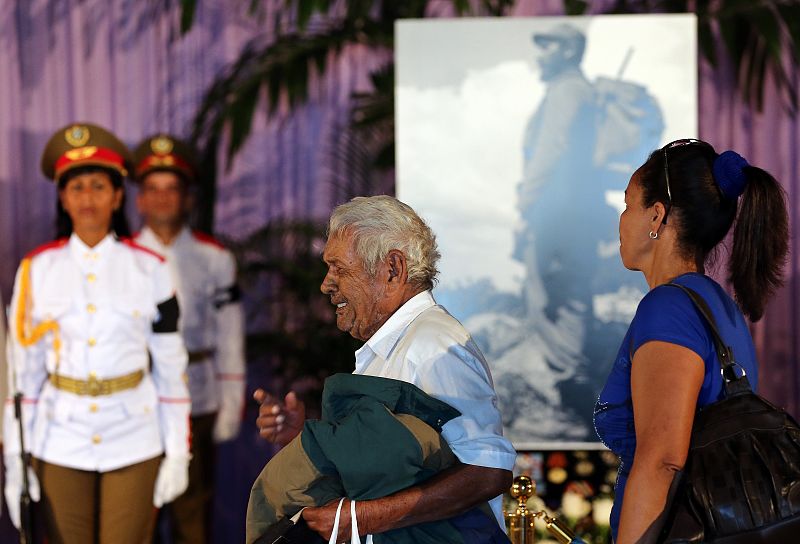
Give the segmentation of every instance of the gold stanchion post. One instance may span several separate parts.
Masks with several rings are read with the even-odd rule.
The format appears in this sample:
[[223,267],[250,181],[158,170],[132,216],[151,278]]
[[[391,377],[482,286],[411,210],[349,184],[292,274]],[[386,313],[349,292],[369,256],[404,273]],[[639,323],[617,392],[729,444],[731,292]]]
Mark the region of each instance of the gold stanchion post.
[[514,480],[509,494],[518,501],[515,512],[505,512],[505,519],[509,537],[512,544],[533,544],[535,535],[534,520],[542,517],[546,530],[561,544],[568,544],[582,541],[576,538],[571,529],[562,521],[556,518],[548,516],[545,511],[530,512],[527,507],[528,500],[535,495],[536,488],[535,482],[526,476],[518,476]]
[[517,506],[515,512],[507,512],[505,516],[508,534],[512,544],[533,544],[535,532],[533,523],[534,517],[527,508],[528,499],[535,494],[535,482],[526,476],[519,476],[514,479],[510,492],[510,495],[517,500]]

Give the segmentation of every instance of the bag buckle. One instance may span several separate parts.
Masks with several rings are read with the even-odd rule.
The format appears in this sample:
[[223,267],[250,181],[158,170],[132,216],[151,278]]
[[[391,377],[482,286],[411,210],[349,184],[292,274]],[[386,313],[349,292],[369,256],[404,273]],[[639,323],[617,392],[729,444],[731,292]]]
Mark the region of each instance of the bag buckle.
[[733,382],[746,377],[746,371],[744,367],[735,362],[733,362],[722,367],[720,371],[724,381],[727,383]]

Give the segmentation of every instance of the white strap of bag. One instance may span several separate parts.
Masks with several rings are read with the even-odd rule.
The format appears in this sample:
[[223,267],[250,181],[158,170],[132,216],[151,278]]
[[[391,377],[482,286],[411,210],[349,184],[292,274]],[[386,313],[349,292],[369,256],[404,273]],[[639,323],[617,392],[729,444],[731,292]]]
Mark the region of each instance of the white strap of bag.
[[[361,544],[358,529],[355,507],[356,501],[351,499],[350,509],[351,513],[351,544]],[[342,498],[338,505],[330,538],[329,540],[329,544],[337,544],[336,540],[338,533],[342,505],[345,499],[346,498]],[[372,535],[367,535],[365,542],[365,544],[373,544],[373,539]]]

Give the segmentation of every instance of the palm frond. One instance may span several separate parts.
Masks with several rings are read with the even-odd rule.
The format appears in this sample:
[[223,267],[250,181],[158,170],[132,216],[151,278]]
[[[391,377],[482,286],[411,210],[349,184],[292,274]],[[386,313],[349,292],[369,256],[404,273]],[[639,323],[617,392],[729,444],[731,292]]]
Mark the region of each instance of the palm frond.
[[309,82],[314,73],[320,74],[324,72],[331,57],[339,53],[347,44],[359,42],[360,32],[349,24],[329,29],[323,33],[308,35],[297,33],[284,35],[264,47],[253,41],[244,49],[237,62],[230,66],[226,73],[214,82],[205,95],[192,123],[192,138],[201,148],[208,139],[220,136],[226,126],[230,124],[231,132],[227,152],[228,159],[233,157],[249,136],[254,112],[262,98],[266,97],[267,113],[271,115],[278,111],[283,98],[289,110],[307,101],[309,94]]
[[[792,71],[800,60],[800,0],[696,0],[690,3],[686,0],[618,0],[609,12],[618,13],[637,13],[660,12],[677,13],[694,11],[698,17],[698,41],[701,53],[714,66],[718,66],[717,31],[723,47],[731,61],[737,83],[737,87],[744,101],[760,112],[763,108],[765,87],[770,75],[789,114],[796,115],[798,108],[798,86]],[[565,11],[571,14],[580,12],[582,0],[564,0]]]

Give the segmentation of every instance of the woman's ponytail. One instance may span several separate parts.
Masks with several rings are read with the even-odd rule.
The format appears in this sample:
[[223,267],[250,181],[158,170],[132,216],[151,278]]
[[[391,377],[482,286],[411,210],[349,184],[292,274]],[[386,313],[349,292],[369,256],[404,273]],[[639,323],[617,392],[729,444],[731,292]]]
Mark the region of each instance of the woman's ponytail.
[[783,283],[783,269],[788,249],[788,216],[784,191],[776,180],[767,172],[755,166],[745,166],[742,170],[746,178],[735,223],[732,249],[729,262],[729,280],[733,286],[736,299],[742,310],[752,322],[762,318],[767,301]]

